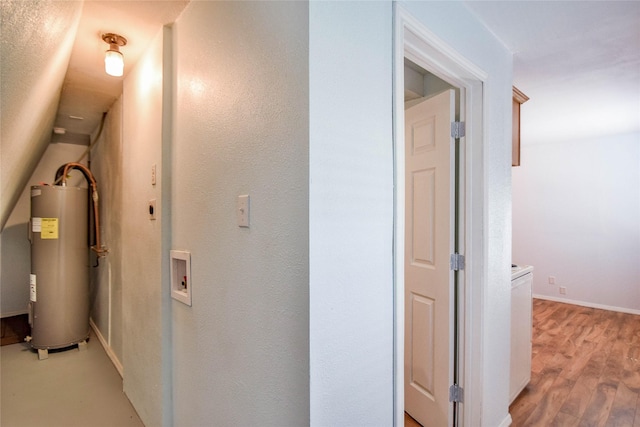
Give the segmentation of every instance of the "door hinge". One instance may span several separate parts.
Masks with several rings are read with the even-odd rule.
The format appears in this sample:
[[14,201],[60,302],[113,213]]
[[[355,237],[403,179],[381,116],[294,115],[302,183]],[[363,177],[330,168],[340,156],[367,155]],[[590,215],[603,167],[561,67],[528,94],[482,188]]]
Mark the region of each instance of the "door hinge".
[[460,403],[464,403],[464,389],[458,385],[454,384],[450,386],[449,393],[449,401],[452,402]]
[[455,253],[451,255],[450,260],[450,270],[457,271],[464,270],[465,266],[465,259],[464,255],[463,255]]
[[465,122],[452,122],[451,125],[451,137],[457,139],[464,137],[465,137]]

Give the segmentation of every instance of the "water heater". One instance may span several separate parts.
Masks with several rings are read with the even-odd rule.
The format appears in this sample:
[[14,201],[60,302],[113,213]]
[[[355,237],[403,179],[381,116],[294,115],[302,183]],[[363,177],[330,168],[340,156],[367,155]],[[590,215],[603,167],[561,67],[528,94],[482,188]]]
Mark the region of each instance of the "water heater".
[[29,235],[31,243],[31,266],[29,315],[32,331],[30,345],[38,350],[40,360],[48,357],[48,350],[62,348],[85,343],[89,335],[89,276],[88,205],[88,192],[86,188],[51,185],[31,186],[31,216],[29,228]]

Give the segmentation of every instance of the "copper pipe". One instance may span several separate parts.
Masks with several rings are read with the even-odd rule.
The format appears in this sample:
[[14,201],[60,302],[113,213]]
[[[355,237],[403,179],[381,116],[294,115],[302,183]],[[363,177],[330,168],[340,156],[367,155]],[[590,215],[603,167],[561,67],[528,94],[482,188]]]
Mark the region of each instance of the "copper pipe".
[[92,189],[92,195],[94,215],[94,220],[96,244],[90,248],[96,253],[98,257],[103,257],[107,255],[108,250],[101,247],[100,238],[99,215],[99,209],[97,185],[92,173],[86,166],[80,163],[72,162],[65,165],[62,177],[62,185],[66,186],[67,175],[70,168],[77,168],[83,170],[89,178]]

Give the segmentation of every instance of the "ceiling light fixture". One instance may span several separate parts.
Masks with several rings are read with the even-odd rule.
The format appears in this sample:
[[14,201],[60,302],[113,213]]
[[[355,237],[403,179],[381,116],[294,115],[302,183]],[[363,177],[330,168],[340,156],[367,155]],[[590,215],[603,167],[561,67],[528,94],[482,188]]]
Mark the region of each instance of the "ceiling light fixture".
[[119,51],[119,47],[127,44],[127,40],[123,37],[117,34],[111,33],[102,34],[102,39],[110,46],[105,55],[105,70],[107,74],[118,77],[123,75],[124,63],[123,54]]

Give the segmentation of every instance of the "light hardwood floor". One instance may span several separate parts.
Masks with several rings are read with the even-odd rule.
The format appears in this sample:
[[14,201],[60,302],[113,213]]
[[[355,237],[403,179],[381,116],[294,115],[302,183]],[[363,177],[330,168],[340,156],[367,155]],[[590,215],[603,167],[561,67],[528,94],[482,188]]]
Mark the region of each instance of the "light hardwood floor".
[[640,427],[640,316],[534,299],[533,304],[533,329],[532,380],[510,407],[514,427],[525,426],[617,426]]
[[423,427],[418,422],[405,412],[404,417],[404,426],[407,427]]
[[[575,426],[640,427],[640,316],[534,299],[533,311],[532,380],[510,407],[514,427],[570,427]],[[415,421],[405,414],[405,426],[420,426]]]

